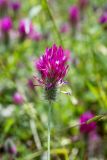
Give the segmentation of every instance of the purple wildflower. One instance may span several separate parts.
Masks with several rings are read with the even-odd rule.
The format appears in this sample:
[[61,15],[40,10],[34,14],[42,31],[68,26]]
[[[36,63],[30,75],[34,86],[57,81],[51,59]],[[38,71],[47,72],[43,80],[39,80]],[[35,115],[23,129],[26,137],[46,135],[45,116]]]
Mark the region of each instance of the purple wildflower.
[[80,132],[83,133],[89,133],[94,130],[96,129],[96,122],[92,122],[88,124],[84,123],[86,122],[90,119],[94,117],[94,115],[89,111],[84,113],[80,116],[80,124],[81,124],[80,128]]
[[80,14],[78,6],[74,5],[70,7],[69,12],[69,19],[72,25],[72,26],[76,26],[79,21],[80,17]]
[[19,1],[14,1],[10,3],[10,7],[15,11],[18,11],[20,9],[21,5]]
[[1,32],[1,27],[2,21],[0,18],[0,30]]
[[0,0],[0,7],[2,7],[6,5],[7,5],[7,0]]
[[42,34],[36,31],[32,30],[33,31],[29,34],[29,38],[35,41],[40,41],[42,38]]
[[4,17],[1,21],[1,29],[3,32],[7,32],[11,30],[10,29],[12,28],[12,21],[10,17]]
[[22,19],[24,20],[20,20],[19,25],[19,32],[22,37],[26,37],[27,36],[32,32],[33,28],[32,23],[27,19]]
[[69,32],[70,28],[70,26],[66,23],[65,23],[61,25],[60,30],[61,33],[65,33]]
[[101,25],[105,25],[106,28],[107,26],[106,27],[107,23],[107,12],[104,12],[100,18],[99,17],[99,22]]
[[16,146],[11,146],[13,147],[9,148],[8,152],[11,154],[16,154],[17,153]]
[[5,146],[5,151],[9,153],[9,154],[16,155],[17,154],[17,150],[16,146],[12,140],[13,139],[8,138],[5,143],[4,148]]
[[17,93],[14,93],[13,97],[13,101],[15,104],[19,104],[19,105],[23,103],[24,101],[23,97],[22,96],[19,92],[15,92]]
[[0,21],[0,42],[2,40],[3,36],[1,29],[1,19]]
[[68,66],[66,63],[67,62],[67,58],[63,49],[60,45],[60,47],[58,47],[54,44],[51,48],[47,48],[43,56],[39,57],[41,58],[35,62],[35,66],[39,73],[40,73],[41,79],[39,79],[35,77],[38,80],[39,84],[40,85],[41,85],[45,88],[46,94],[46,98],[49,100],[55,100],[57,86],[62,83],[63,79],[65,76],[67,72]]
[[34,89],[34,85],[32,79],[29,79],[28,82],[28,87],[33,90]]

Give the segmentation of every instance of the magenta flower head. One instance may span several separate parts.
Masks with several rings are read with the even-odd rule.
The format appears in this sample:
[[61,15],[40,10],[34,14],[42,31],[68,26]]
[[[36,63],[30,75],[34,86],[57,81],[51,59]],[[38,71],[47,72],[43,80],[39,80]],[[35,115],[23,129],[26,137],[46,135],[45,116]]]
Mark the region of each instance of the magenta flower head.
[[28,82],[28,86],[32,91],[34,89],[34,85],[32,79],[29,79]]
[[0,7],[3,7],[7,5],[7,0],[0,0]]
[[89,4],[89,0],[78,0],[78,3],[81,10],[84,10],[88,5]]
[[70,28],[70,26],[66,23],[65,23],[61,25],[60,30],[61,33],[65,33],[69,32]]
[[80,132],[82,133],[86,133],[84,134],[88,133],[87,134],[96,129],[96,122],[92,122],[88,124],[85,123],[90,119],[94,117],[94,115],[89,111],[88,111],[84,113],[80,116],[80,122],[81,126],[80,127]]
[[107,12],[104,12],[100,18],[99,19],[99,23],[104,26],[105,30],[107,27]]
[[33,28],[32,23],[27,19],[22,19],[24,20],[20,20],[19,25],[19,32],[22,37],[26,37],[27,36],[32,32]]
[[10,4],[10,6],[14,11],[18,11],[20,9],[21,5],[19,1],[12,1]]
[[1,21],[1,30],[4,32],[9,32],[11,30],[12,26],[12,21],[10,17],[4,17]]
[[16,155],[17,154],[17,150],[16,146],[13,141],[9,138],[8,138],[5,143],[4,147],[6,152],[10,153],[8,154]]
[[54,101],[56,98],[56,93],[58,85],[63,83],[63,79],[65,76],[67,72],[68,66],[66,63],[67,63],[67,58],[62,47],[58,47],[54,44],[51,48],[47,48],[43,56],[42,56],[36,61],[35,62],[35,66],[38,71],[40,75],[41,79],[39,79],[35,77],[38,81],[40,83],[38,84],[44,87],[46,95],[46,99],[50,101]]
[[29,38],[34,41],[38,41],[42,40],[42,34],[36,31],[32,31],[29,35]]
[[78,6],[74,5],[70,7],[69,12],[69,17],[70,23],[73,25],[71,26],[76,26],[79,21],[80,17],[80,14]]
[[1,32],[1,27],[2,21],[0,18],[0,30]]
[[14,93],[13,97],[13,101],[14,103],[19,105],[23,104],[24,100],[23,96],[18,92]]
[[3,37],[3,35],[1,29],[1,18],[0,21],[0,43]]

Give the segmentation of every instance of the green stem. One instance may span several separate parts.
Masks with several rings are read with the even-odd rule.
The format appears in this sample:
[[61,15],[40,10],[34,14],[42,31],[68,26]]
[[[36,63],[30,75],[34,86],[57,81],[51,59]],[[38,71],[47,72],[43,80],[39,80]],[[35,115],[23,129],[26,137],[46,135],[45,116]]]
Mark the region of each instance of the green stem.
[[47,108],[49,108],[48,111],[48,160],[50,160],[50,139],[51,125],[51,105]]
[[42,4],[43,8],[47,11],[48,14],[53,23],[54,29],[56,33],[58,38],[61,45],[63,46],[63,42],[60,34],[56,24],[53,16],[51,12],[50,7],[47,0],[42,0]]

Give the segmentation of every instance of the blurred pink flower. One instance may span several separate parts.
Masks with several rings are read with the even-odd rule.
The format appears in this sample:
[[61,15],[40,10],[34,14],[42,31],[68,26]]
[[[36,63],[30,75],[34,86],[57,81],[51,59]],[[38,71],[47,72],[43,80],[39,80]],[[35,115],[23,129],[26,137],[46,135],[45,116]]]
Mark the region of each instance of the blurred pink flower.
[[80,19],[80,12],[78,6],[74,5],[70,7],[69,10],[69,19],[72,25],[72,26],[76,26]]
[[42,34],[34,30],[31,30],[33,31],[29,34],[29,38],[35,41],[40,41],[42,38]]
[[18,92],[14,93],[13,98],[13,102],[16,104],[20,104],[18,105],[23,104],[24,100],[23,96]]
[[12,140],[13,139],[8,138],[5,143],[4,148],[5,146],[5,151],[9,153],[9,154],[16,155],[17,154],[17,150],[16,146]]
[[1,18],[0,20],[0,40],[2,38],[2,34],[1,27]]
[[80,125],[81,123],[80,128],[80,132],[83,133],[89,133],[94,130],[96,129],[96,122],[92,122],[88,124],[84,123],[86,122],[90,119],[94,117],[94,114],[93,114],[89,111],[84,113],[80,116]]
[[12,29],[12,19],[9,17],[5,17],[1,19],[0,23],[1,29],[3,32],[7,32],[11,30],[9,29]]
[[0,7],[3,7],[8,4],[6,3],[9,1],[5,0],[0,0]]
[[30,79],[28,81],[28,86],[30,89],[34,89],[34,86],[33,81],[34,80]]
[[99,23],[102,25],[104,25],[104,28],[107,29],[107,12],[104,12],[99,19]]
[[19,37],[18,31],[16,30],[14,30],[12,29],[9,34],[10,38],[10,40],[11,40],[15,42],[15,39],[16,41]]
[[16,146],[11,146],[13,147],[9,148],[8,152],[11,154],[16,154],[17,153]]
[[22,19],[21,21],[20,19],[19,26],[19,32],[22,37],[26,37],[27,36],[32,32],[33,28],[33,26],[31,22],[27,19]]
[[21,6],[21,3],[18,1],[14,1],[10,2],[10,7],[15,11],[19,10]]
[[70,28],[69,24],[65,23],[63,24],[62,24],[60,28],[60,32],[63,33],[69,32]]

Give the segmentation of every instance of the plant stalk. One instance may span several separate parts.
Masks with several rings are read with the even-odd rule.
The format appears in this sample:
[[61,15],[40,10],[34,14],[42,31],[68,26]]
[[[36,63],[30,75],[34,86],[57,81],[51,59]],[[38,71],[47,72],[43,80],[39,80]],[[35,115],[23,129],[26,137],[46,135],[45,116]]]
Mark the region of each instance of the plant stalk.
[[[48,160],[50,160],[51,105],[48,107],[48,153],[47,153]],[[50,103],[51,104],[51,103]]]

